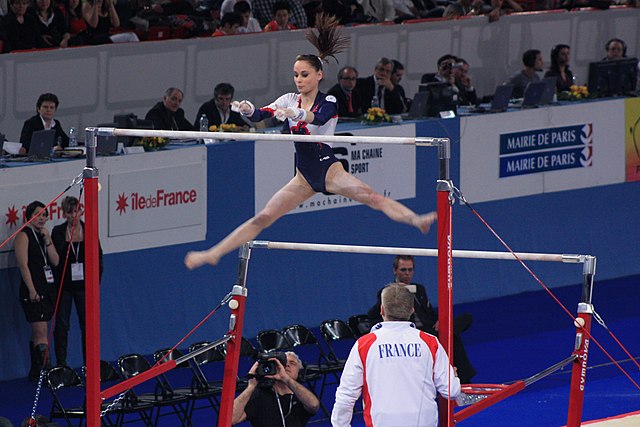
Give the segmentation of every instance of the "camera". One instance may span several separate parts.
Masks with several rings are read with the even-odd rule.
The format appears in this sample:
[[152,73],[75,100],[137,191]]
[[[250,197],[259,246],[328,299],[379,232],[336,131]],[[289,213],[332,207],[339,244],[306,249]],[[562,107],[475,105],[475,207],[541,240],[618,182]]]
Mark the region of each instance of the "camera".
[[258,355],[258,365],[255,374],[256,377],[259,381],[263,377],[277,374],[278,369],[276,361],[269,359],[277,359],[283,366],[287,364],[287,360],[285,352],[273,351],[269,352],[263,352]]

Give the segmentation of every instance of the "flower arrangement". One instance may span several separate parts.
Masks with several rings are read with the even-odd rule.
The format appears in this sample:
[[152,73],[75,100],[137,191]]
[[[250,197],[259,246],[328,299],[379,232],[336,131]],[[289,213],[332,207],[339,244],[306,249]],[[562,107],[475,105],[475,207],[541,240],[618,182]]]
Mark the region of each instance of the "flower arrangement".
[[373,107],[368,109],[366,114],[362,117],[365,124],[376,124],[386,122],[391,122],[390,116],[386,113],[384,109],[376,107]]
[[563,91],[558,94],[558,100],[576,101],[589,98],[590,96],[587,86],[571,85],[569,91]]
[[239,130],[236,124],[230,123],[232,124],[221,124],[220,126],[214,125],[209,126],[209,131],[214,132],[219,132],[217,131],[224,132],[235,132]]
[[143,137],[136,141],[135,145],[143,146],[145,151],[153,151],[164,148],[169,142],[168,138],[158,137]]

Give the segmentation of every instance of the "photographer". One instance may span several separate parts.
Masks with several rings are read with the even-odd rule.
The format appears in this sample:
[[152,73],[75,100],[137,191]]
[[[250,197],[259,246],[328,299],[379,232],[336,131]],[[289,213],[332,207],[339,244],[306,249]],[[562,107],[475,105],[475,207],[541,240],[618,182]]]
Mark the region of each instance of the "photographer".
[[[302,367],[302,363],[297,355],[292,351],[284,353],[272,353],[273,357],[266,356],[254,364],[250,370],[248,386],[234,401],[232,425],[248,420],[253,427],[275,427],[279,426],[290,427],[305,426],[307,422],[319,409],[320,403],[313,393],[297,382],[299,372]],[[275,371],[275,375],[266,375]]]

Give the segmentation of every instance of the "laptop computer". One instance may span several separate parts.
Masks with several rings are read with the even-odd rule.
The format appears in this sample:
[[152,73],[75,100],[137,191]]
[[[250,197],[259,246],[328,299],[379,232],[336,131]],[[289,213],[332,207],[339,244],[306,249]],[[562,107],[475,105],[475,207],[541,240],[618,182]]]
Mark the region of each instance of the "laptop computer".
[[509,101],[511,97],[514,88],[514,84],[506,84],[502,85],[497,86],[488,109],[481,106],[476,108],[470,109],[468,113],[490,113],[503,112],[507,110],[509,105]]
[[406,115],[401,115],[401,117],[409,119],[426,117],[428,108],[429,92],[419,91],[414,96],[411,105],[410,109]]
[[27,155],[28,161],[46,161],[50,160],[52,148],[53,148],[56,136],[56,131],[53,129],[34,131],[31,138],[31,141]]
[[115,155],[117,151],[118,140],[118,136],[99,136],[97,140],[96,155],[106,156]]
[[554,96],[556,92],[556,84],[557,80],[556,77],[546,77],[541,81],[544,83],[544,87],[539,103],[540,105],[544,105],[551,104],[553,101]]
[[523,108],[533,108],[537,107],[540,103],[541,98],[545,87],[545,81],[530,82],[525,89],[524,94],[523,100],[521,106]]

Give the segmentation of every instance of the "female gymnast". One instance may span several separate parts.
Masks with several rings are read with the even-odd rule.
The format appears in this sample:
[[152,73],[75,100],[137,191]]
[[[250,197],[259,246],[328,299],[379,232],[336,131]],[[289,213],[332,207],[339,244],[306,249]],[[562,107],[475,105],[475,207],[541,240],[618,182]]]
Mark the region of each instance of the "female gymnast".
[[[379,194],[369,186],[347,172],[333,153],[331,147],[323,143],[295,142],[296,158],[296,172],[293,178],[273,196],[258,214],[242,224],[216,245],[205,251],[192,251],[185,256],[185,265],[191,270],[206,264],[216,265],[221,257],[251,240],[281,217],[318,192],[327,192],[341,195],[381,211],[393,220],[416,227],[425,234],[436,219],[436,212],[419,215],[398,202]],[[306,54],[297,56],[293,66],[294,82],[299,93],[286,93],[264,108],[257,109],[248,101],[234,101],[234,106],[240,113],[256,122],[273,116],[285,122],[285,128],[292,134],[319,135],[333,135],[337,122],[337,105],[335,97],[319,92],[319,84],[323,77],[322,60],[328,56],[333,56],[347,46],[346,40],[335,30],[336,22],[334,18],[325,16],[318,19],[316,25],[317,33],[310,31],[306,37],[317,49],[320,55]]]

